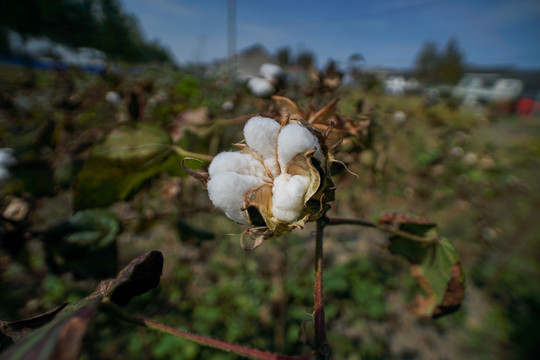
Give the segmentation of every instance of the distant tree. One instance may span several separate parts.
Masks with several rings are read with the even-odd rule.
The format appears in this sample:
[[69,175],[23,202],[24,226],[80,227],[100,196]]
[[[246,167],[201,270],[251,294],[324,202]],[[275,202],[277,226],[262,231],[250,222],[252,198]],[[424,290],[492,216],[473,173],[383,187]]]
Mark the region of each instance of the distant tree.
[[309,68],[310,66],[314,65],[315,61],[315,56],[311,51],[305,50],[298,54],[296,61],[297,64],[305,68]]
[[277,59],[279,65],[283,66],[290,65],[290,64],[292,60],[291,49],[288,47],[281,47],[276,51],[276,55]]
[[365,61],[365,59],[363,55],[359,53],[354,53],[349,56],[348,61],[348,71],[351,77],[357,81],[359,80],[360,74],[360,69],[361,63]]
[[439,55],[436,43],[428,42],[424,44],[417,57],[415,66],[416,70],[416,77],[420,80],[427,83],[432,83],[437,81],[437,72],[439,64]]
[[439,75],[441,80],[447,83],[455,84],[459,81],[463,74],[463,70],[464,66],[463,61],[463,55],[459,47],[456,39],[452,38],[448,42],[441,57],[439,67]]
[[348,59],[349,63],[357,64],[361,62],[365,61],[365,59],[363,55],[359,53],[353,53],[355,54],[351,54]]
[[458,82],[463,73],[464,66],[463,55],[458,45],[457,40],[452,38],[447,43],[443,51],[439,51],[436,44],[432,42],[424,44],[417,57],[415,65],[415,73],[418,79],[426,83],[445,83],[454,84]]

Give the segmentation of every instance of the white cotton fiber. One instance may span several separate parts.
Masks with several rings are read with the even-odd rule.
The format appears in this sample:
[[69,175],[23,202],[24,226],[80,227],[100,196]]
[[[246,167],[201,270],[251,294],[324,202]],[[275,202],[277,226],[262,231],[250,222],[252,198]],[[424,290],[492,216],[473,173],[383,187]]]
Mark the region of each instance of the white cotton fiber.
[[212,161],[208,169],[210,177],[211,177],[220,172],[233,172],[242,175],[250,175],[262,178],[266,178],[266,171],[263,164],[250,155],[239,152],[221,152]]
[[320,146],[316,137],[306,128],[297,124],[291,124],[284,127],[279,134],[278,143],[278,158],[282,169],[285,169],[287,165],[293,157],[300,153],[303,153],[309,150],[316,148],[317,150],[315,154],[315,158],[322,158],[322,154],[320,150]]
[[270,157],[265,159],[264,162],[266,166],[266,167],[271,173],[273,177],[275,177],[279,175],[277,165],[277,161],[275,157],[274,155],[274,157]]
[[256,151],[265,158],[270,158],[275,157],[275,151],[277,143],[277,134],[280,126],[278,122],[270,118],[258,116],[249,119],[244,128],[244,135],[247,145]]
[[274,64],[268,63],[264,63],[266,64],[262,64],[259,71],[262,76],[267,79],[271,81],[275,81],[279,79],[283,74],[283,69],[279,66]]
[[215,206],[223,210],[229,218],[239,223],[243,224],[247,224],[247,218],[244,211],[241,210],[245,194],[251,189],[262,184],[262,180],[256,177],[248,175],[242,175],[232,172],[220,172],[209,178],[207,185],[208,192],[210,199]]
[[248,80],[247,86],[250,90],[255,96],[262,97],[267,97],[271,95],[275,92],[275,88],[273,83],[267,79],[259,77],[253,77]]
[[10,148],[1,148],[0,151],[0,180],[2,180],[7,179],[10,175],[10,171],[9,173],[8,167],[15,164],[16,163],[16,159],[14,156],[14,150]]
[[299,175],[292,176],[286,173],[283,173],[274,179],[272,202],[273,202],[272,207],[273,216],[280,220],[288,222],[295,221],[300,214],[304,203],[304,196],[310,181],[308,177]]

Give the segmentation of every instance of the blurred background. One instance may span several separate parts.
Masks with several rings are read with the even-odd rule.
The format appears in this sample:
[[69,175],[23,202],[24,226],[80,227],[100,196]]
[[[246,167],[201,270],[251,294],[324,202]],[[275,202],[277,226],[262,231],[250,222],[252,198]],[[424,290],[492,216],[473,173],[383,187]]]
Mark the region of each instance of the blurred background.
[[[337,164],[332,168],[337,196],[329,215],[374,220],[384,210],[412,211],[438,223],[440,233],[452,240],[460,254],[467,288],[461,309],[439,319],[416,318],[411,300],[417,286],[404,259],[389,254],[385,237],[376,230],[345,226],[328,228],[325,240],[325,285],[329,339],[336,359],[532,359],[538,356],[540,308],[540,191],[540,4],[536,1],[292,1],[56,0],[0,1],[0,320],[11,321],[30,317],[90,294],[100,280],[112,277],[135,256],[152,249],[162,250],[166,259],[160,287],[130,302],[128,311],[143,314],[169,325],[242,344],[293,355],[305,351],[299,332],[303,325],[312,332],[312,274],[314,250],[313,225],[268,242],[252,253],[241,249],[238,236],[244,229],[213,208],[203,187],[182,170],[181,161],[187,152],[214,155],[241,140],[244,121],[257,114],[276,114],[272,95],[288,96],[304,111],[317,110],[339,97],[335,120],[344,125],[335,133],[344,140],[335,154],[358,178]],[[81,359],[235,359],[230,355],[135,327],[100,313],[85,336]],[[193,162],[194,169],[208,164]]]

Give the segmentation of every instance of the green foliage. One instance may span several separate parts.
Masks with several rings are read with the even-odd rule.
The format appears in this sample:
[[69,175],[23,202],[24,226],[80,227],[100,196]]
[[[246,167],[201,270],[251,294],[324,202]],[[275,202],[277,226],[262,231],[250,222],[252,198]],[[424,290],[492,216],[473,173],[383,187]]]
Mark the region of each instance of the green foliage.
[[[96,146],[92,152],[92,156],[87,160],[78,175],[75,202],[75,209],[81,209],[102,206],[106,206],[117,200],[124,200],[131,196],[148,180],[163,172],[175,167],[180,168],[180,158],[172,152],[172,143],[168,134],[159,127],[142,123],[134,126],[129,125],[117,128],[106,137],[104,142]],[[100,193],[101,197],[94,197],[95,193]]]
[[96,209],[92,209],[78,212],[67,220],[49,229],[42,235],[49,261],[53,269],[58,272],[71,272],[78,277],[94,276],[98,278],[102,278],[114,274],[117,268],[117,256],[116,237],[121,230],[121,226],[116,217],[108,211]]
[[[66,302],[83,298],[97,281],[75,279],[72,272],[55,275],[53,263],[77,265],[72,253],[60,250],[74,239],[96,249],[111,228],[115,232],[116,262],[123,265],[134,255],[152,248],[166,249],[162,283],[158,289],[131,300],[130,313],[144,314],[167,324],[266,350],[298,355],[306,350],[298,334],[304,326],[308,337],[313,333],[312,226],[268,243],[254,252],[246,253],[239,247],[236,235],[243,230],[214,211],[202,186],[185,177],[180,165],[181,157],[173,152],[175,145],[195,152],[219,151],[240,140],[241,124],[222,126],[213,122],[224,118],[220,105],[233,91],[215,79],[192,76],[170,69],[148,69],[140,76],[117,74],[115,81],[101,80],[78,73],[69,73],[74,89],[67,91],[57,72],[19,73],[10,68],[8,81],[0,83],[4,103],[18,104],[21,92],[33,99],[46,98],[26,109],[5,106],[1,114],[10,120],[0,123],[1,144],[15,148],[22,165],[2,187],[2,214],[12,195],[30,203],[30,214],[21,221],[0,221],[0,288],[0,313],[3,318],[27,318]],[[367,117],[375,123],[370,144],[358,149],[346,141],[337,154],[359,178],[343,171],[335,176],[337,198],[329,215],[342,214],[366,219],[386,209],[413,209],[435,221],[452,243],[442,237],[426,246],[399,236],[386,244],[378,232],[330,226],[325,243],[325,295],[328,335],[336,359],[427,358],[446,354],[450,358],[532,358],[538,351],[534,336],[538,319],[539,233],[537,220],[539,164],[538,128],[535,122],[486,118],[463,108],[454,109],[442,102],[426,109],[420,97],[395,98],[346,90],[341,93],[340,114]],[[116,321],[101,313],[89,323],[80,358],[131,358],[234,359],[231,355]],[[468,290],[463,308],[446,318],[419,322],[408,313],[418,298],[429,299],[431,290],[440,299],[449,278],[443,276],[456,261],[454,245],[459,251],[465,271],[457,279],[467,280]],[[146,101],[159,92],[165,94],[154,108],[149,105],[142,121],[121,125],[126,103],[114,107],[103,100],[108,90],[129,91],[134,83],[152,83],[141,96]],[[211,115],[208,126],[181,126],[181,138],[174,144],[167,133],[175,123],[177,111],[207,104]],[[64,220],[69,223],[73,196],[77,208],[86,209],[75,214],[78,228],[44,242],[42,236]],[[268,109],[269,103],[256,102],[242,93],[243,101],[230,117]],[[398,230],[429,238],[434,236],[432,225],[401,223]],[[97,220],[86,211],[112,215],[118,228]],[[407,114],[407,122],[395,125],[391,115],[399,109]],[[65,176],[57,176],[64,158],[75,165]],[[355,102],[361,97],[370,113],[355,114]],[[54,124],[52,131],[34,132],[47,118]],[[97,260],[76,271],[91,272],[103,263]],[[464,162],[466,153],[476,153],[478,162]],[[43,169],[32,173],[30,163],[42,162]],[[368,151],[373,157],[368,166],[361,162]],[[424,317],[434,310],[432,302],[421,312]],[[16,254],[8,248],[15,243],[20,249]],[[437,285],[426,289],[420,280]],[[461,148],[463,155],[452,155],[455,148]],[[399,256],[391,256],[385,246]],[[56,255],[46,263],[49,253]]]
[[[8,323],[0,322],[0,335],[2,335],[2,351],[12,338],[17,338],[17,343],[9,346],[7,350],[0,355],[1,359],[26,359],[30,358],[43,359],[48,359],[60,355],[74,358],[79,353],[82,340],[89,322],[94,316],[99,305],[103,302],[110,301],[124,307],[134,296],[144,293],[158,285],[162,270],[163,262],[163,257],[159,251],[152,251],[139,256],[121,271],[116,278],[101,282],[92,294],[81,300],[73,303],[66,303],[51,311],[32,318]],[[37,329],[31,333],[24,335],[26,329]]]

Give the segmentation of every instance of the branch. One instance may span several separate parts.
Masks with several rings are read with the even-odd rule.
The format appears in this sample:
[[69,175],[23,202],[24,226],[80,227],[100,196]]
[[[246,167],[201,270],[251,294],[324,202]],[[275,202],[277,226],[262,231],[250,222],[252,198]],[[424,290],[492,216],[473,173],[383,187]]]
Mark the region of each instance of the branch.
[[192,333],[174,328],[152,320],[137,316],[132,316],[117,306],[111,303],[105,303],[101,305],[101,309],[110,314],[130,323],[183,339],[191,341],[196,343],[202,345],[254,359],[261,360],[307,360],[311,359],[311,354],[307,354],[299,356],[288,356],[271,353],[231,343],[202,335]]
[[172,150],[182,157],[187,157],[196,159],[201,160],[207,162],[211,162],[213,158],[213,156],[209,155],[191,152],[182,148],[182,147],[176,145],[172,145]]
[[407,238],[414,241],[425,243],[432,243],[437,241],[438,237],[424,237],[413,234],[408,232],[393,228],[392,226],[383,224],[379,224],[364,220],[358,219],[331,218],[328,218],[326,225],[330,226],[341,225],[357,225],[367,227],[374,228],[402,237]]

